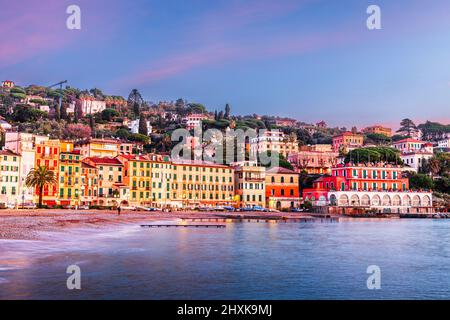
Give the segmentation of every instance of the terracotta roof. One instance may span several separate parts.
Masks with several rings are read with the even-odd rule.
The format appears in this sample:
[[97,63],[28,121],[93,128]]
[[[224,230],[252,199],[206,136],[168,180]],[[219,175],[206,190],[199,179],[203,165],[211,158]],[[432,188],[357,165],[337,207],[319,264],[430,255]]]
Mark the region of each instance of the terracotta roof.
[[14,152],[8,149],[3,149],[5,150],[0,150],[0,155],[4,155],[9,156],[9,155],[14,156],[20,156],[20,154]]
[[411,138],[407,138],[405,139],[400,140],[392,143],[395,144],[396,144],[408,142],[421,143],[426,143],[423,141]]
[[117,165],[122,165],[122,164],[119,160],[115,158],[105,157],[89,157],[85,159],[93,162],[96,164],[100,164]]
[[273,173],[290,174],[298,174],[298,173],[292,170],[286,168],[280,167],[272,167],[271,169],[267,170],[266,169],[266,173]]

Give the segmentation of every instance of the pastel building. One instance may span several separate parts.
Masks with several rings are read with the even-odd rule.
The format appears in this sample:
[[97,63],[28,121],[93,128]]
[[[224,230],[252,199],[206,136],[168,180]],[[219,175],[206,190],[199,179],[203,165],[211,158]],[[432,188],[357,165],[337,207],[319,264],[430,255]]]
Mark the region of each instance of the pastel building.
[[94,165],[92,165],[86,162],[82,161],[81,166],[81,195],[80,197],[81,205],[98,205],[98,168]]
[[20,196],[20,172],[21,160],[22,160],[20,155],[10,150],[0,150],[0,207],[14,207],[20,204],[21,197]]
[[[64,206],[78,206],[81,204],[82,176],[81,163],[82,157],[79,152],[72,150],[69,151],[65,150],[60,153],[58,186],[59,191],[58,198],[58,204]],[[72,147],[73,149],[73,144],[66,144]]]
[[331,174],[331,168],[337,164],[338,152],[331,151],[327,148],[323,147],[316,148],[313,146],[304,146],[296,153],[290,154],[288,157],[288,161],[292,164],[296,171],[299,172],[305,171],[309,174]]
[[187,130],[191,130],[197,127],[201,126],[202,120],[208,119],[207,115],[203,114],[190,114],[185,117],[184,117],[182,122],[186,127]]
[[334,136],[332,140],[333,142],[333,150],[338,153],[341,148],[342,148],[346,151],[350,151],[354,149],[359,148],[363,146],[364,139],[363,135],[356,133],[349,132],[345,132],[338,135]]
[[255,161],[245,161],[233,164],[235,179],[235,197],[237,206],[242,207],[260,206],[264,207],[266,203],[265,183],[266,179],[266,168],[259,166]]
[[81,141],[76,143],[76,149],[79,150],[81,154],[85,157],[115,157],[119,155],[121,142],[111,139],[87,139],[89,140]]
[[371,166],[350,164],[341,164],[332,168],[332,176],[323,176],[315,181],[313,188],[303,190],[303,197],[305,201],[310,201],[313,205],[320,206],[327,206],[340,207],[344,209],[349,208],[388,210],[391,212],[427,211],[432,209],[432,197],[431,192],[427,191],[419,192],[413,192],[409,190],[409,183],[408,179],[403,177],[401,173],[406,170],[400,166],[379,164]]
[[106,102],[104,101],[96,100],[92,97],[82,97],[80,100],[82,112],[83,112],[83,115],[88,115],[97,113],[101,112],[106,109]]
[[278,167],[274,167],[266,171],[266,179],[265,183],[266,197],[266,207],[279,210],[299,207],[300,203],[299,184],[299,174],[289,169]]
[[363,129],[363,132],[367,134],[382,134],[388,137],[391,137],[392,135],[392,129],[390,128],[379,125],[373,125],[375,126],[370,126]]
[[260,134],[256,137],[250,139],[250,151],[255,155],[269,151],[276,152],[283,155],[286,158],[291,154],[298,152],[298,142],[295,136],[289,136],[278,130],[271,130],[269,131],[265,131]]

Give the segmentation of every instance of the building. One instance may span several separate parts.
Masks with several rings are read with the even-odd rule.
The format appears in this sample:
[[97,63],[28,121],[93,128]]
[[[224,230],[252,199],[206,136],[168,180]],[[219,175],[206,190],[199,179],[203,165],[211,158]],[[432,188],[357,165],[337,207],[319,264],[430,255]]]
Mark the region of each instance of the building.
[[450,148],[450,140],[448,137],[447,139],[443,139],[438,141],[437,146],[438,148],[442,149],[446,149]]
[[379,163],[371,166],[350,164],[340,164],[332,168],[332,176],[323,176],[315,181],[313,188],[303,190],[303,197],[305,201],[309,201],[316,206],[329,206],[341,208],[337,212],[342,213],[351,213],[353,209],[369,210],[373,209],[379,211],[396,213],[403,212],[426,212],[432,210],[432,197],[431,192],[413,192],[409,190],[409,180],[401,175],[406,170],[400,166]]
[[[61,150],[66,151],[71,151],[70,144],[61,143],[58,139],[50,139],[49,140],[45,140],[36,145],[35,152],[35,167],[44,166],[46,167],[54,173],[55,177],[58,182],[59,176],[59,168],[60,154]],[[51,185],[45,185],[43,191],[42,197],[42,201],[43,205],[52,206],[56,206],[58,197],[57,184]],[[39,188],[36,188],[34,193],[35,201],[36,203],[39,196]]]
[[0,118],[0,132],[6,132],[12,130],[12,125],[6,121]]
[[81,196],[83,187],[82,182],[82,171],[81,169],[82,157],[79,151],[74,151],[72,142],[65,145],[72,149],[70,150],[65,150],[60,152],[58,187],[59,192],[58,195],[58,204],[62,206],[79,206],[81,203]]
[[178,207],[210,206],[229,205],[234,204],[234,192],[235,188],[234,177],[234,171],[231,167],[210,162],[190,160],[172,160],[172,203]]
[[299,184],[299,174],[291,170],[279,167],[274,167],[266,171],[266,184],[265,188],[266,192],[266,207],[279,210],[288,209],[299,207],[300,203]]
[[[140,119],[136,119],[128,122],[128,127],[133,134],[135,134],[139,133],[139,125]],[[149,120],[147,120],[146,122],[147,124],[148,134],[149,136],[152,132],[152,127]]]
[[432,144],[427,143],[427,142],[411,138],[406,138],[392,143],[391,147],[392,147],[398,150],[402,153],[407,152],[411,152],[418,151],[422,149],[426,149],[427,150],[433,152],[433,149]]
[[200,127],[202,122],[202,120],[208,119],[207,115],[203,114],[190,114],[183,118],[182,122],[185,126],[187,130],[191,130],[197,127]]
[[[311,146],[304,146],[296,153],[289,155],[288,160],[293,166],[297,172],[301,172],[305,171],[309,174],[331,174],[331,168],[338,163],[338,152],[329,151],[328,147],[321,147],[326,145],[319,145],[319,147]],[[328,145],[330,149],[331,149],[331,145]]]
[[9,88],[7,89],[13,88],[15,87],[15,83],[14,82],[9,80],[4,80],[6,81],[2,81],[2,88]]
[[98,205],[98,169],[97,167],[86,162],[82,161],[81,166],[81,198],[80,196],[81,205]]
[[79,150],[83,157],[116,157],[120,152],[120,148],[121,142],[116,140],[110,139],[88,139],[88,140],[77,142],[75,149]]
[[364,139],[363,135],[356,133],[349,132],[347,131],[333,137],[333,149],[335,152],[339,152],[342,146],[346,152],[347,152],[357,148],[359,148],[363,146]]
[[84,162],[98,169],[98,200],[97,205],[101,206],[116,207],[119,205],[127,205],[129,197],[129,189],[128,185],[124,183],[124,165],[118,158],[106,157],[89,157],[84,159]]
[[150,162],[151,170],[151,206],[153,207],[162,208],[176,206],[176,204],[172,202],[171,191],[172,193],[173,173],[173,165],[170,161],[169,157],[167,156],[153,154],[149,154],[145,156]]
[[276,152],[283,155],[286,159],[291,154],[298,152],[298,142],[296,136],[292,135],[285,135],[282,131],[274,130],[269,131],[265,131],[261,134],[254,138],[250,138],[250,150],[252,154],[256,155],[270,151],[272,152]]
[[403,152],[400,156],[401,160],[403,161],[405,165],[411,168],[415,171],[417,172],[421,168],[423,164],[431,158],[432,158],[434,154],[425,148],[415,151],[409,151]]
[[275,121],[275,125],[281,127],[293,127],[296,125],[297,121],[298,120],[287,118],[276,118]]
[[327,126],[326,122],[322,120],[323,121],[321,121],[317,123],[316,122],[316,127],[321,128],[327,128]]
[[0,150],[0,208],[15,207],[20,204],[21,197],[20,196],[20,176],[21,156],[13,151],[4,149],[5,150]]
[[373,125],[375,126],[370,126],[363,129],[363,132],[367,134],[381,134],[391,138],[392,135],[392,129],[387,127],[384,127],[380,125]]
[[106,109],[106,101],[96,100],[92,97],[87,96],[89,97],[83,97],[80,99],[81,107],[83,115],[88,115],[97,113],[101,112]]
[[131,205],[138,205],[142,206],[147,205],[151,205],[151,185],[152,181],[151,176],[151,162],[146,158],[142,156],[125,155],[121,155],[116,158],[123,164],[124,169],[123,176],[123,182],[129,190],[130,194],[128,203]]
[[21,193],[21,199],[26,205],[34,202],[34,188],[28,188],[25,184],[26,178],[29,173],[35,166],[35,154],[36,146],[45,141],[50,139],[46,136],[40,136],[29,133],[17,132],[5,132],[5,148],[21,155],[22,159],[20,163],[20,184],[19,188]]
[[264,208],[266,200],[265,188],[266,170],[264,167],[258,166],[256,162],[252,161],[246,161],[233,164],[235,180],[235,195],[236,205],[240,207],[260,206]]

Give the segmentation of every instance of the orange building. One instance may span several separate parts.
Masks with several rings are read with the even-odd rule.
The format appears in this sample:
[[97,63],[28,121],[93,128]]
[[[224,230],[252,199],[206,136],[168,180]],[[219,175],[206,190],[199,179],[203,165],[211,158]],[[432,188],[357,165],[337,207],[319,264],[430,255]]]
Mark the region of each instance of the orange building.
[[333,149],[336,153],[337,152],[343,147],[345,151],[350,151],[356,148],[362,147],[363,145],[364,139],[363,135],[356,133],[349,132],[347,131],[333,137]]
[[266,171],[266,207],[279,210],[298,207],[300,205],[299,182],[299,174],[289,169],[279,167],[275,167]]
[[363,130],[364,133],[369,134],[382,134],[388,137],[391,137],[392,135],[392,129],[390,128],[384,127],[380,125],[376,125],[367,127]]

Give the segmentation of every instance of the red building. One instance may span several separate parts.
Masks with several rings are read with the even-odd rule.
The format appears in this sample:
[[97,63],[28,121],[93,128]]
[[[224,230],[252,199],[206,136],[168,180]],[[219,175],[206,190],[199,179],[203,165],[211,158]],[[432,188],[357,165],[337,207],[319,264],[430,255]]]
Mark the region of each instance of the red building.
[[299,182],[299,177],[298,173],[288,169],[280,167],[275,167],[266,171],[266,207],[279,210],[298,207],[300,203]]

